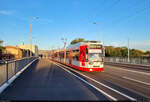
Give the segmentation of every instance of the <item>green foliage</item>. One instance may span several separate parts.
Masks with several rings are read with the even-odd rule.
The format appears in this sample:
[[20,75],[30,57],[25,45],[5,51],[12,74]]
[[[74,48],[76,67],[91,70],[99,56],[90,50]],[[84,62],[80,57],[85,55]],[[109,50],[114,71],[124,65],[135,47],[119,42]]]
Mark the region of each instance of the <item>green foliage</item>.
[[133,57],[140,57],[145,54],[143,53],[145,52],[139,51],[141,50],[131,49],[130,52],[130,56]]
[[3,41],[4,40],[0,40],[0,47],[2,45]]
[[122,47],[121,51],[122,57],[127,57],[128,55],[128,48],[126,47]]
[[76,44],[76,43],[84,41],[84,39],[82,38],[77,38],[73,40],[72,40],[70,44]]
[[0,41],[0,61],[2,59],[2,55],[4,48],[2,46],[3,41],[1,39]]
[[150,55],[150,51],[147,51],[143,54],[147,55]]
[[[109,46],[105,46],[105,53],[106,57],[127,57],[128,55],[128,48],[124,47],[117,47]],[[150,56],[150,51],[145,52],[145,53],[142,51],[134,49],[130,49],[129,53],[130,51],[130,57],[140,57],[146,54],[148,55],[149,54]]]

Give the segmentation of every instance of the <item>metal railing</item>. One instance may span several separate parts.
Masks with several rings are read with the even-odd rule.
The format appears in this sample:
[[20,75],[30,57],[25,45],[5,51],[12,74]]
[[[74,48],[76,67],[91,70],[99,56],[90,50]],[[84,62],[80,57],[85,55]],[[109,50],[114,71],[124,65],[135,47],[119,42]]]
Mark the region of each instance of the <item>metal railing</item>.
[[1,61],[0,66],[0,86],[7,82],[8,82],[8,80],[14,76],[18,72],[22,69],[28,64],[32,61],[38,57],[27,57],[29,58],[25,58],[18,60],[5,61]]
[[118,57],[106,57],[104,58],[105,60],[103,61],[108,62],[121,63],[127,63],[133,64],[137,64],[150,65],[150,58],[130,58],[130,61],[128,62],[128,58]]

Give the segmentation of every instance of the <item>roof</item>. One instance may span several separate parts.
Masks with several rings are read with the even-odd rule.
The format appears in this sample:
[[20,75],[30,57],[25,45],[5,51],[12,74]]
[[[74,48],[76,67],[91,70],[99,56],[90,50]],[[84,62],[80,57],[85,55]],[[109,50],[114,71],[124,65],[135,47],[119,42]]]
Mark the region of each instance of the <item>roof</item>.
[[[102,44],[102,43],[98,41],[82,41],[84,42],[79,42],[75,44],[72,44],[66,47],[67,50],[74,48],[74,49],[78,49],[80,47],[78,46],[84,45],[97,44],[103,45]],[[52,50],[55,52],[63,51],[64,49],[63,47],[62,49],[58,49]]]
[[84,45],[97,44],[103,44],[98,41],[84,41],[82,42],[81,42],[74,44],[68,46],[67,49],[78,48],[78,46]]

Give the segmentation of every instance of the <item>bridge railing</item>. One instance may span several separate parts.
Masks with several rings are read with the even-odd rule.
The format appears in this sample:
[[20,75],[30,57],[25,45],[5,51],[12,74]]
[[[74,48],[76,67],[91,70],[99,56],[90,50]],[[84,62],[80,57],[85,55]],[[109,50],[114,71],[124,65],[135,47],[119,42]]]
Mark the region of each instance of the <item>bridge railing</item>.
[[103,61],[108,62],[121,63],[127,63],[133,64],[137,64],[150,65],[150,58],[130,58],[129,62],[128,62],[128,58],[118,57],[105,57],[105,60]]
[[28,64],[33,61],[33,60],[37,58],[38,57],[28,57],[21,59],[17,60],[5,61],[0,61],[0,86],[7,82],[8,82],[8,80],[14,76],[18,72],[22,69]]

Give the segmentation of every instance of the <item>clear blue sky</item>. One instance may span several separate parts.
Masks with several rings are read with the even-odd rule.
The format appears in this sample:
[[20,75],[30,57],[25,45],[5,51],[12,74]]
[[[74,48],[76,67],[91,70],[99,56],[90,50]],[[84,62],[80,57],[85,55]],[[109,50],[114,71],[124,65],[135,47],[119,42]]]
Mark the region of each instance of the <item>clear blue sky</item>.
[[0,39],[4,40],[4,45],[12,45],[14,46],[19,45],[23,40],[25,44],[29,44],[29,37],[30,31],[29,33],[30,16],[37,16],[40,18],[32,21],[33,43],[38,45],[40,49],[49,49],[52,47],[62,47],[63,45],[61,38],[64,37],[68,39],[67,41],[68,43],[75,38],[83,38],[87,40],[98,40],[98,26],[92,23],[97,21],[100,25],[99,30],[100,28],[100,38],[102,42],[106,45],[123,46],[127,46],[127,39],[130,38],[130,47],[140,49],[146,50],[150,50],[150,0],[0,0]]

